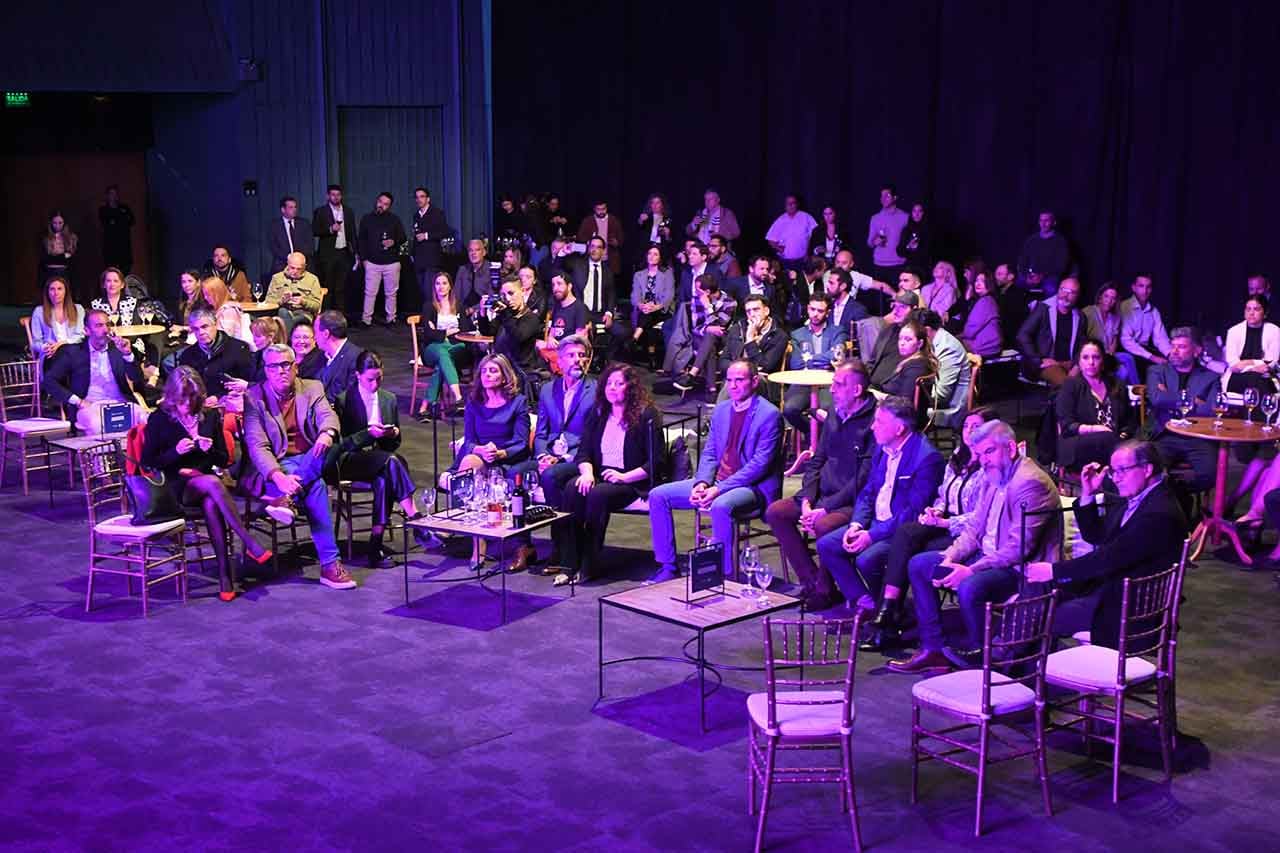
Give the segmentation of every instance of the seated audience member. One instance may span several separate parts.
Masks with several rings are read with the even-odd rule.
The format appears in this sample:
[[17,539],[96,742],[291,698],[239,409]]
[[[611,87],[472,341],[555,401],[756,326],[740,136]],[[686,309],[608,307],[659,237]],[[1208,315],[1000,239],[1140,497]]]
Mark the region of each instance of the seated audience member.
[[193,368],[201,377],[204,386],[211,395],[205,406],[225,404],[228,411],[243,412],[243,395],[255,378],[255,362],[253,354],[244,342],[229,336],[215,325],[213,314],[206,309],[197,309],[189,314],[189,327],[195,342],[182,351],[177,364]]
[[587,419],[598,394],[597,380],[587,375],[591,359],[589,339],[578,335],[569,335],[559,341],[559,360],[563,374],[542,386],[539,396],[532,462],[536,465],[536,481],[543,489],[544,503],[554,507],[560,505],[565,484],[579,475],[575,460]]
[[690,302],[695,294],[695,283],[700,276],[709,274],[713,276],[722,284],[725,278],[720,272],[719,268],[709,262],[709,255],[706,245],[698,241],[694,240],[688,242],[685,254],[687,258],[679,277],[675,300],[677,304]]
[[798,273],[793,271],[789,276],[789,287],[784,316],[778,318],[787,326],[803,324],[809,294],[825,290],[825,278],[828,268],[826,260],[819,257],[807,259]]
[[816,548],[820,564],[831,576],[850,607],[870,611],[876,609],[876,600],[889,555],[891,539],[899,526],[917,518],[934,497],[943,478],[945,464],[941,455],[916,428],[915,410],[910,400],[900,397],[887,397],[878,404],[871,426],[876,444],[869,473],[857,495],[848,527],[833,529],[817,540]]
[[659,323],[669,319],[673,310],[675,295],[675,282],[670,266],[666,263],[659,246],[651,245],[645,252],[645,266],[633,273],[631,294],[633,341],[638,342]]
[[1133,437],[1138,431],[1137,412],[1130,403],[1128,388],[1107,370],[1102,345],[1094,340],[1087,340],[1080,350],[1075,373],[1064,382],[1056,397],[1055,406],[1058,427],[1057,458],[1060,465],[1072,470],[1081,469],[1086,463],[1105,461],[1118,443]]
[[1080,311],[1074,307],[1079,296],[1079,282],[1073,278],[1062,279],[1055,296],[1040,302],[1019,329],[1017,335],[1018,348],[1022,356],[1022,368],[1025,375],[1031,380],[1042,380],[1056,387],[1065,382],[1086,338],[1086,323]]
[[[1060,592],[1054,615],[1053,632],[1066,638],[1080,631],[1090,631],[1090,643],[1112,649],[1118,648],[1124,580],[1141,578],[1166,571],[1180,560],[1182,542],[1187,533],[1187,521],[1166,478],[1163,461],[1153,443],[1132,440],[1121,443],[1112,451],[1109,468],[1093,461],[1082,472],[1082,493],[1076,505],[1076,520],[1083,538],[1095,547],[1090,553],[1069,560],[1029,562],[1025,577],[1030,584],[1052,582]],[[1119,497],[1101,491],[1107,476],[1114,485]]]
[[587,244],[586,258],[574,258],[572,264],[566,262],[571,278],[574,295],[584,304],[589,322],[603,326],[607,334],[606,341],[595,342],[598,349],[602,344],[606,359],[610,358],[617,341],[629,337],[628,324],[616,313],[619,297],[615,287],[615,275],[604,257],[605,249],[604,241],[594,236]]
[[215,277],[221,281],[234,301],[245,302],[253,301],[250,284],[242,264],[233,257],[229,248],[220,245],[214,247],[210,262],[206,264],[202,274],[207,278]]
[[265,380],[265,374],[262,368],[262,354],[266,347],[272,344],[289,344],[283,321],[277,316],[268,317],[264,316],[253,321],[250,328],[253,339],[254,381],[259,382]]
[[[898,346],[899,360],[892,375],[878,388],[872,388],[878,398],[891,397],[902,397],[916,405],[916,385],[922,377],[929,375],[937,376],[937,364],[925,329],[921,323],[914,319],[909,319],[901,326],[898,336]],[[919,401],[918,417],[924,413],[932,401],[927,395]]]
[[205,302],[201,283],[202,279],[198,270],[188,269],[179,275],[179,287],[180,295],[177,310],[177,321],[175,325],[182,328],[170,329],[170,337],[180,336],[184,333],[190,312],[198,307],[211,307]]
[[1024,241],[1018,260],[1018,279],[1026,290],[1051,296],[1062,281],[1071,274],[1073,267],[1069,246],[1065,238],[1056,228],[1056,217],[1052,211],[1044,210],[1038,215],[1038,230]]
[[1016,285],[1016,276],[1008,263],[998,265],[994,272],[995,289],[993,293],[999,306],[1001,335],[1004,348],[1016,348],[1018,332],[1026,321],[1031,311],[1028,291]]
[[737,361],[726,370],[725,381],[729,388],[729,399],[715,407],[711,415],[710,428],[695,475],[690,479],[659,485],[650,492],[650,516],[655,557],[659,568],[650,581],[659,582],[679,577],[672,510],[700,508],[710,514],[714,541],[723,543],[725,576],[731,576],[735,555],[731,553],[735,519],[760,513],[780,496],[782,484],[781,415],[773,405],[756,394],[760,379],[750,362]]
[[125,290],[124,274],[117,267],[107,267],[100,276],[100,285],[101,295],[90,302],[90,309],[103,311],[107,315],[113,325],[134,325],[137,321],[137,299],[127,294]]
[[947,426],[957,425],[966,404],[972,376],[967,353],[963,344],[943,326],[944,319],[934,311],[926,309],[919,312],[918,318],[928,338],[935,364],[936,379],[933,384],[930,416],[937,424]]
[[[335,407],[339,418],[342,438],[332,456],[338,479],[370,483],[374,489],[368,557],[369,567],[374,568],[386,565],[389,554],[383,547],[383,536],[390,519],[390,510],[393,502],[410,521],[422,515],[414,503],[415,485],[406,460],[396,452],[402,443],[396,394],[383,388],[383,363],[378,353],[367,349],[358,356],[355,367],[356,382],[339,397]],[[439,544],[429,531],[413,527],[414,537],[425,549]]]
[[552,373],[560,375],[561,367],[558,361],[558,343],[566,337],[576,335],[589,338],[591,330],[584,305],[574,294],[569,277],[563,273],[554,273],[551,280],[551,294],[552,298],[547,316],[545,336],[535,342],[536,351],[547,363]]
[[[788,368],[793,370],[800,369],[829,369],[837,354],[842,353],[847,338],[844,330],[829,322],[830,298],[825,292],[818,292],[810,295],[807,307],[808,322],[791,333],[792,349]],[[783,414],[788,423],[802,433],[808,429],[807,418],[811,402],[811,389],[805,386],[793,385],[787,388],[784,398]],[[819,396],[819,405],[823,408],[830,408],[830,393],[823,388]]]
[[720,195],[716,189],[708,188],[704,193],[704,207],[697,212],[686,228],[686,234],[695,237],[705,244],[709,241],[711,235],[718,234],[731,242],[740,236],[741,230],[734,212],[720,203]]
[[295,520],[295,504],[301,503],[321,567],[319,583],[333,589],[355,589],[356,583],[339,558],[327,485],[322,477],[328,452],[340,437],[340,421],[325,395],[321,382],[297,378],[294,352],[284,345],[271,345],[263,358],[267,381],[251,386],[245,396],[244,441],[249,464],[239,483],[246,493],[267,500],[266,512],[279,523],[289,525]]
[[735,302],[740,308],[748,295],[762,295],[771,306],[776,305],[776,293],[770,268],[770,259],[759,255],[751,258],[749,262],[746,275],[724,280],[723,289]]
[[1189,484],[1192,491],[1203,491],[1212,487],[1216,473],[1216,456],[1212,442],[1177,435],[1166,428],[1170,420],[1181,416],[1180,407],[1184,392],[1190,407],[1188,416],[1207,417],[1211,415],[1213,398],[1218,390],[1219,375],[1201,366],[1198,333],[1190,327],[1176,327],[1170,334],[1169,358],[1165,364],[1154,365],[1148,370],[1146,397],[1151,413],[1152,439],[1166,463],[1171,467],[1182,463],[1188,464],[1194,473]]
[[997,298],[992,294],[988,273],[980,272],[975,275],[973,286],[973,298],[967,309],[961,339],[965,348],[969,351],[987,358],[999,355],[1003,348],[1000,308]]
[[557,584],[588,581],[599,575],[600,554],[610,515],[647,495],[664,470],[666,447],[662,431],[662,416],[650,397],[638,371],[630,365],[611,364],[601,377],[599,391],[589,408],[580,442],[573,460],[578,475],[566,482],[558,506],[571,516],[552,525],[555,546],[565,571],[555,579]]
[[1132,287],[1132,296],[1121,303],[1119,309],[1121,323],[1120,338],[1120,348],[1116,355],[1117,360],[1124,365],[1124,375],[1135,379],[1144,375],[1150,365],[1165,362],[1169,347],[1169,338],[1159,310],[1150,301],[1152,290],[1152,276],[1143,274],[1135,277]]
[[[474,471],[481,475],[495,468],[506,474],[529,458],[531,429],[527,399],[522,392],[518,375],[506,356],[492,353],[481,358],[475,369],[475,375],[464,411],[464,431],[449,472]],[[476,539],[473,545],[472,566],[479,565],[483,558],[483,541]]]
[[302,252],[292,252],[287,257],[284,269],[272,276],[264,300],[280,305],[278,315],[290,331],[297,320],[303,318],[313,320],[320,310],[322,298],[320,282],[315,275],[307,271],[307,258]]
[[[767,375],[781,369],[785,354],[788,338],[787,332],[776,324],[771,315],[770,307],[764,296],[756,294],[747,297],[744,318],[733,321],[725,336],[719,366],[722,376],[730,363],[739,360],[748,360],[766,380]],[[727,388],[721,387],[719,402],[727,398]]]
[[871,421],[876,408],[875,400],[870,393],[866,370],[860,361],[853,359],[836,366],[830,391],[833,404],[823,422],[817,450],[805,465],[802,485],[795,496],[776,499],[767,508],[765,518],[786,560],[795,570],[802,587],[805,609],[811,612],[830,608],[840,601],[829,574],[815,563],[803,538],[806,534],[818,540],[835,529],[846,527],[852,515],[853,503],[864,481],[872,448]]
[[489,264],[487,260],[487,249],[485,241],[480,239],[472,239],[467,242],[467,262],[459,267],[454,279],[456,286],[456,298],[459,306],[474,316],[478,313],[478,305],[483,298],[496,292],[496,284],[492,278]]
[[321,378],[326,394],[331,403],[342,393],[346,391],[355,380],[355,361],[363,350],[348,338],[348,323],[344,314],[336,309],[321,313],[316,319],[314,326],[316,344],[327,360]]
[[830,318],[835,325],[849,333],[854,322],[864,319],[868,316],[867,310],[854,296],[853,272],[838,267],[831,270],[826,277],[825,290],[831,300]]
[[956,303],[960,301],[960,290],[954,265],[946,261],[940,261],[933,266],[933,280],[920,289],[921,308],[934,311],[941,315],[945,323]]
[[1231,392],[1242,393],[1247,389],[1254,388],[1261,394],[1276,393],[1275,383],[1270,375],[1270,365],[1280,359],[1280,327],[1265,320],[1268,308],[1264,296],[1249,296],[1245,303],[1244,320],[1228,329],[1223,353],[1228,367],[1221,379],[1223,389]]
[[709,265],[716,269],[723,280],[740,277],[742,273],[741,265],[738,258],[732,250],[728,239],[720,234],[712,233],[706,243],[706,257]]
[[320,380],[325,366],[325,357],[315,344],[314,328],[312,322],[302,319],[296,322],[290,335],[290,344],[298,361],[298,376],[303,379]]
[[529,311],[535,314],[538,318],[540,323],[545,323],[549,310],[547,296],[534,268],[526,264],[517,268],[516,275],[525,298],[525,303]]
[[873,387],[883,386],[895,373],[901,357],[898,345],[899,332],[912,313],[918,306],[918,296],[915,292],[903,290],[893,296],[890,313],[885,318],[870,318],[881,323],[881,328],[870,349],[870,360],[867,364],[870,370]]
[[908,587],[908,562],[917,553],[945,549],[964,531],[979,500],[986,481],[973,451],[973,436],[982,425],[997,418],[992,407],[981,407],[967,414],[963,421],[961,442],[956,448],[946,466],[936,499],[914,520],[901,524],[891,538],[880,604],[867,639],[859,647],[865,651],[881,651],[898,643],[903,622],[901,609],[905,598],[903,594]]
[[141,368],[141,357],[132,349],[128,340],[112,333],[107,314],[99,309],[89,309],[85,319],[86,338],[81,341],[64,345],[44,366],[41,379],[41,390],[66,408],[69,420],[83,433],[94,434],[102,433],[102,406],[109,403],[128,403],[133,407],[135,424],[146,420],[147,410],[138,403],[138,396],[145,384]]
[[[956,539],[944,549],[919,553],[908,561],[908,572],[919,628],[921,649],[909,659],[890,661],[889,668],[895,672],[914,673],[950,669],[953,663],[970,666],[972,650],[981,646],[986,602],[1002,603],[1019,590],[1020,568],[1028,560],[1057,560],[1062,549],[1062,523],[1060,513],[1032,514],[1059,507],[1059,494],[1053,480],[1032,460],[1021,456],[1013,428],[998,419],[984,424],[973,434],[972,447],[987,482],[967,524]],[[940,614],[939,587],[956,591],[966,630],[966,643],[950,654],[944,640]],[[1023,509],[1027,511],[1023,540]]]
[[418,416],[427,417],[443,413],[439,403],[442,387],[447,390],[451,402],[460,413],[463,399],[457,363],[467,345],[454,339],[457,334],[475,331],[471,317],[459,304],[454,290],[452,278],[446,272],[438,272],[434,278],[431,299],[424,305],[418,329],[423,365],[435,368],[428,380],[426,395],[418,412]]
[[52,355],[65,344],[78,342],[85,337],[85,313],[83,308],[72,301],[66,279],[60,276],[52,276],[44,285],[41,305],[34,310],[31,316],[30,330],[32,341],[33,357],[43,359]]
[[551,282],[553,276],[558,272],[566,272],[565,262],[571,253],[571,240],[566,237],[558,236],[551,240],[545,256],[535,265],[539,281]]
[[[1106,282],[1099,288],[1094,304],[1086,307],[1081,311],[1087,322],[1087,336],[1102,343],[1106,355],[1113,358],[1120,350],[1120,335],[1121,321],[1118,309],[1119,291],[1114,283]],[[1131,384],[1137,380],[1118,371],[1120,377]]]
[[181,505],[201,509],[219,576],[220,600],[234,600],[236,578],[229,548],[229,531],[242,541],[249,556],[260,565],[272,558],[272,552],[257,542],[244,525],[234,500],[217,471],[229,466],[230,460],[222,418],[218,412],[205,406],[208,392],[198,372],[191,367],[179,366],[168,377],[159,406],[147,420],[141,463],[149,471],[162,472],[166,486]]
[[217,327],[231,337],[238,339],[247,344],[252,345],[251,317],[237,304],[228,302],[216,311],[216,321]]
[[495,321],[496,329],[493,351],[506,357],[525,379],[543,363],[537,354],[536,344],[542,332],[542,320],[536,313],[530,310],[525,300],[525,294],[518,279],[507,279],[500,287],[501,301],[498,305]]
[[736,310],[736,302],[728,293],[721,289],[719,280],[705,273],[697,279],[697,294],[691,305],[691,318],[690,325],[694,358],[691,367],[674,380],[675,387],[681,391],[687,391],[706,381],[705,375],[709,368],[716,365],[718,353]]

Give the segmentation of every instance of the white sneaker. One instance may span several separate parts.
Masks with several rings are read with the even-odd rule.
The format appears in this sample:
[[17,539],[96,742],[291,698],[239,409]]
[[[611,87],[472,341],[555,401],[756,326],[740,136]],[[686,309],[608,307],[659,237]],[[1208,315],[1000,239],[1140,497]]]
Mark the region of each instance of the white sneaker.
[[279,505],[267,504],[264,511],[270,517],[279,524],[286,526],[291,526],[295,522],[296,516],[295,511],[287,506]]

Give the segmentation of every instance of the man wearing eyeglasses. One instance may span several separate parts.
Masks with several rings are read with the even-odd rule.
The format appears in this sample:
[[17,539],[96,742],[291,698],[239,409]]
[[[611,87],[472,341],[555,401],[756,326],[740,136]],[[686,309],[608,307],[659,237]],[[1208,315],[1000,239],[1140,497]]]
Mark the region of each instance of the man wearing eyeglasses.
[[[1180,559],[1182,542],[1187,532],[1187,521],[1166,478],[1160,452],[1152,442],[1126,441],[1117,446],[1105,467],[1096,462],[1086,465],[1081,474],[1082,490],[1075,513],[1082,537],[1096,548],[1088,554],[1070,560],[1028,563],[1025,578],[1031,583],[1053,582],[1061,592],[1052,631],[1063,637],[1088,629],[1092,644],[1116,649],[1118,643],[1124,579],[1145,577],[1168,569]],[[1109,477],[1119,496],[1102,493],[1103,481]]]
[[295,505],[300,503],[309,523],[321,567],[320,583],[334,589],[354,589],[356,583],[339,559],[327,487],[322,477],[327,453],[340,435],[340,421],[325,395],[324,386],[318,381],[297,378],[295,352],[283,343],[269,346],[263,353],[264,381],[251,387],[245,395],[244,429],[246,450],[253,470],[241,478],[246,492],[267,498],[267,514],[281,524],[291,525],[295,519]]

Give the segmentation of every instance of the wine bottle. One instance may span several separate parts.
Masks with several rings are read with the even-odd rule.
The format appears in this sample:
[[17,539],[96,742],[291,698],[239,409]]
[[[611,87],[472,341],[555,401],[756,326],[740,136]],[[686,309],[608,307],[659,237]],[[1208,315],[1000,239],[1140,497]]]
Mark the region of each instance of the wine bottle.
[[523,484],[523,476],[520,472],[515,477],[515,486],[511,496],[512,527],[517,530],[525,525],[525,509],[528,502],[528,494]]

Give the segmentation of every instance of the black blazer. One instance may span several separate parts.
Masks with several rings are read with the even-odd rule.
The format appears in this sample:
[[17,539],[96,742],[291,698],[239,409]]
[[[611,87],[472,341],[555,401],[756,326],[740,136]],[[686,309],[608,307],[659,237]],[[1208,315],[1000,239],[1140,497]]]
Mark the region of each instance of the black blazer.
[[222,418],[218,410],[203,410],[196,433],[213,441],[208,452],[196,447],[188,454],[179,454],[176,449],[179,440],[190,437],[185,428],[164,409],[157,409],[149,417],[144,430],[144,439],[141,462],[147,470],[164,472],[166,485],[180,502],[185,481],[178,471],[184,468],[194,469],[207,474],[212,472],[215,466],[225,468],[229,463],[229,452],[226,444]]
[[258,369],[253,354],[245,342],[227,335],[219,329],[208,356],[196,343],[185,348],[178,358],[178,365],[191,367],[199,373],[210,395],[219,396],[225,392],[224,383],[229,378],[240,379],[253,383]]
[[[446,334],[434,327],[437,322],[438,313],[433,302],[428,299],[423,306],[419,328],[420,340],[423,345],[443,342],[446,338]],[[460,306],[459,323],[459,332],[466,333],[475,331],[474,323],[470,315]]]
[[[1054,352],[1054,336],[1049,312],[1057,308],[1042,301],[1029,315],[1017,332],[1017,344],[1025,363],[1038,367],[1041,359],[1052,357]],[[1068,316],[1057,314],[1057,334],[1071,336],[1074,328],[1075,339],[1071,348],[1070,359],[1075,361],[1087,337],[1087,322],[1080,310],[1073,308]]]
[[[894,372],[883,384],[880,390],[891,396],[900,396],[914,403],[914,398],[916,383],[920,378],[929,372],[929,363],[922,357],[913,357],[899,362]],[[927,408],[931,400],[927,399],[921,399],[922,408]]]
[[[649,474],[648,478],[632,484],[642,496],[647,496],[651,487],[661,481],[666,474],[667,450],[662,427],[662,413],[651,406],[642,414],[641,419],[635,427],[627,429],[624,441],[624,470],[642,468]],[[591,463],[598,482],[603,468],[601,457],[601,443],[605,422],[598,414],[598,409],[593,408],[587,417],[581,442],[574,460],[574,464]]]
[[1076,510],[1079,528],[1085,540],[1096,546],[1095,550],[1081,557],[1055,563],[1053,567],[1054,580],[1068,599],[1100,594],[1091,627],[1091,643],[1115,649],[1118,644],[1124,579],[1145,577],[1168,569],[1180,560],[1182,543],[1187,531],[1187,522],[1167,480],[1154,487],[1139,505],[1127,524],[1120,526],[1126,502],[1109,495],[1104,516],[1093,502]]
[[[578,256],[571,259],[566,259],[566,267],[570,275],[571,284],[575,297],[586,304],[585,293],[589,278],[590,262],[585,256]],[[615,310],[618,302],[618,295],[615,288],[615,276],[608,261],[601,261],[601,298],[600,313]]]
[[746,319],[733,321],[726,333],[724,347],[719,362],[721,375],[733,360],[745,358],[751,361],[760,372],[771,373],[782,369],[782,364],[789,339],[789,335],[774,318],[771,328],[760,340],[746,343]]
[[[336,236],[329,230],[334,223],[330,206],[326,203],[315,209],[312,220],[313,226],[313,234],[317,239],[316,255],[335,253]],[[354,219],[354,215],[350,208],[344,204],[341,206],[343,217],[343,230],[348,251],[356,254],[356,243],[357,223]]]
[[[441,257],[440,240],[449,234],[445,213],[434,205],[430,205],[424,215],[415,205],[411,218],[410,227],[411,253],[414,267],[418,269],[439,269]],[[426,233],[427,239],[420,241],[416,238],[419,233]]]
[[336,401],[338,397],[346,391],[355,378],[355,362],[363,350],[348,338],[346,343],[332,362],[328,362],[322,371],[321,380],[324,385],[326,397],[332,402]]
[[[1071,438],[1080,435],[1080,426],[1100,424],[1096,401],[1083,375],[1076,375],[1068,378],[1058,391],[1055,402],[1055,413],[1062,438]],[[1111,406],[1115,433],[1120,440],[1133,437],[1138,431],[1137,411],[1130,405],[1128,392],[1125,384],[1113,381],[1107,390]]]
[[318,347],[314,347],[299,361],[297,371],[299,377],[303,379],[321,380],[326,364],[325,356]]
[[[282,216],[276,216],[269,229],[269,246],[272,256],[270,276],[285,269],[287,256],[291,251]],[[294,221],[293,232],[293,251],[300,252],[306,256],[310,267],[314,250],[312,224],[307,220],[298,216]]]
[[[79,407],[69,404],[68,400],[73,395],[82,398],[88,393],[91,376],[88,339],[76,343],[64,345],[56,354],[44,363],[40,389],[66,408],[69,420],[74,424]],[[107,349],[110,366],[118,388],[126,400],[133,401],[135,389],[140,392],[145,384],[141,368],[141,358],[135,355],[132,361],[127,361],[115,346],[109,344]]]
[[844,229],[837,225],[836,234],[833,243],[833,251],[829,257],[826,252],[826,227],[825,222],[819,221],[817,226],[811,233],[808,245],[808,254],[812,256],[823,257],[829,261],[833,260],[836,253],[849,246],[842,232]]
[[399,429],[398,401],[395,393],[380,388],[377,394],[378,409],[384,425],[398,427],[394,434],[376,438],[368,430],[368,413],[357,388],[353,386],[339,396],[333,407],[340,419],[341,440],[331,451],[327,462],[336,464],[336,473],[343,479],[366,481],[373,479],[384,469],[390,455],[395,453],[401,445],[402,435]]

